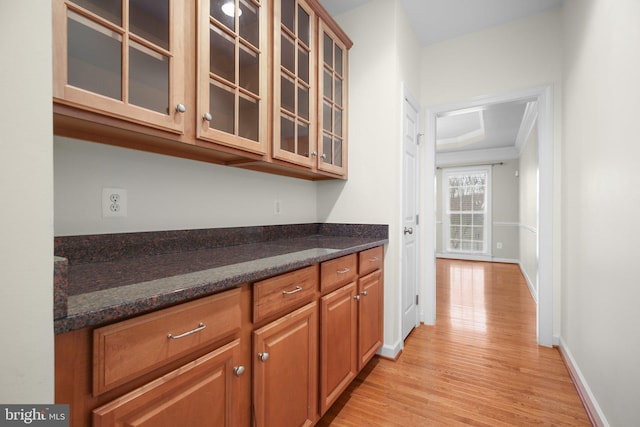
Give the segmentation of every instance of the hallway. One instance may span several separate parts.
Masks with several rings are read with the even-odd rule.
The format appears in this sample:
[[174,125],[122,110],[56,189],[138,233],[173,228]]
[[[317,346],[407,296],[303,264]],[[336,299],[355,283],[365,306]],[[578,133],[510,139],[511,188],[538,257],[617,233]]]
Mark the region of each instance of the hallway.
[[539,347],[536,342],[536,307],[518,265],[437,259],[437,321],[435,326],[420,326],[406,339],[404,351],[396,362],[375,357],[317,425],[323,426],[492,426],[558,425],[575,426],[590,426],[590,422],[557,349]]

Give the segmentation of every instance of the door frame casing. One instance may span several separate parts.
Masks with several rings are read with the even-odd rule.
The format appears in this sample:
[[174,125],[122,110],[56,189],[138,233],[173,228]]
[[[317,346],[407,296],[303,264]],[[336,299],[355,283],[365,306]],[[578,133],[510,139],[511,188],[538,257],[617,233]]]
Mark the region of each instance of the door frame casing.
[[426,132],[425,151],[422,162],[424,190],[423,196],[425,201],[421,215],[430,227],[423,227],[422,239],[425,262],[424,270],[422,275],[424,279],[421,294],[425,296],[424,302],[421,306],[422,322],[433,325],[436,319],[436,287],[435,264],[435,247],[432,243],[435,239],[435,186],[429,184],[435,182],[435,159],[436,119],[439,114],[467,108],[476,108],[493,104],[536,98],[538,105],[538,119],[537,123],[539,140],[538,153],[538,245],[538,293],[537,316],[537,338],[539,345],[551,347],[554,342],[553,332],[554,300],[554,253],[553,206],[554,184],[553,171],[554,167],[553,116],[553,87],[548,85],[496,95],[488,95],[454,103],[435,106],[426,109],[425,114]]

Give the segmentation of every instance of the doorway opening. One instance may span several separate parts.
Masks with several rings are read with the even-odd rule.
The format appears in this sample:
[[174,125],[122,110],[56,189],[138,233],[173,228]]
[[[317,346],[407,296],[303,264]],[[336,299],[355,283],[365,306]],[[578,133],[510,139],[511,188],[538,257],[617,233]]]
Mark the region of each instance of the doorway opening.
[[[422,208],[424,223],[434,226],[424,227],[422,239],[424,252],[421,275],[424,279],[421,292],[425,296],[420,318],[427,324],[434,324],[436,317],[436,277],[435,272],[436,244],[441,237],[436,230],[436,195],[442,197],[435,184],[437,145],[438,136],[447,140],[452,154],[439,155],[439,165],[458,166],[474,164],[494,164],[499,153],[518,148],[488,147],[473,150],[465,149],[466,144],[483,139],[482,134],[488,132],[483,116],[504,104],[517,104],[526,106],[528,119],[522,122],[520,132],[526,133],[535,132],[537,137],[537,164],[535,200],[537,207],[537,216],[534,220],[535,226],[529,225],[535,232],[535,274],[537,285],[535,295],[537,299],[537,340],[540,345],[553,346],[553,218],[552,205],[553,183],[552,177],[553,163],[553,125],[552,92],[550,85],[506,94],[476,98],[466,101],[433,107],[426,111],[426,127],[425,154],[421,165],[424,201]],[[481,126],[471,125],[462,133],[438,135],[438,118],[449,118],[463,115],[470,119],[469,123],[473,122],[473,117],[480,117]]]

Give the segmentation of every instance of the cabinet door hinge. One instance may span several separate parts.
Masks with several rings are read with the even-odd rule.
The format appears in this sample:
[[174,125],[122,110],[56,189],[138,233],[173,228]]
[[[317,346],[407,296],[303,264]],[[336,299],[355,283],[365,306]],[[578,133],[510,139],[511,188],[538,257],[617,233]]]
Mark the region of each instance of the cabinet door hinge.
[[419,295],[416,295],[415,300],[415,304],[418,305],[419,305]]
[[416,224],[417,225],[419,225],[419,214],[416,214],[415,218]]

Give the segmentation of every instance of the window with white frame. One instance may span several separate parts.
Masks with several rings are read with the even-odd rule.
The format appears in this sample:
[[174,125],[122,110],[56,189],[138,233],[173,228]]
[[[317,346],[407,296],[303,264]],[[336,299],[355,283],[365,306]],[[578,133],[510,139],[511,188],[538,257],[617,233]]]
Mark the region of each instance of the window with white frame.
[[444,215],[443,216],[443,227],[444,247],[447,252],[469,254],[477,254],[488,255],[490,248],[490,203],[491,199],[490,190],[491,169],[489,165],[469,168],[444,169],[442,174]]

